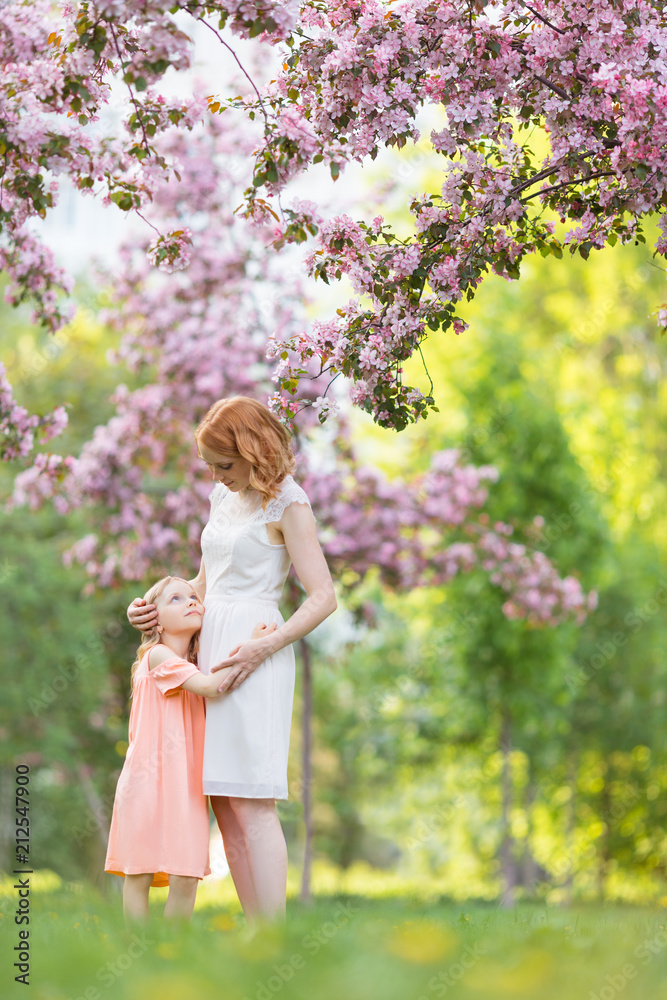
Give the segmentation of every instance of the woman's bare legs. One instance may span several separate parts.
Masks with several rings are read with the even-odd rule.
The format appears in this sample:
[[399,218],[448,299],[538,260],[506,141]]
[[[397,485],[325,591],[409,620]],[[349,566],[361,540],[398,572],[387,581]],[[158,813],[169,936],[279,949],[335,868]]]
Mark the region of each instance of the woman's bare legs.
[[229,798],[225,796],[210,796],[210,802],[222,836],[225,854],[236,890],[245,915],[248,919],[258,912],[259,906],[252,877],[249,866],[243,831],[230,804]]
[[264,919],[284,919],[286,906],[287,860],[287,848],[281,825],[276,812],[274,799],[229,798],[230,805],[243,832],[246,846],[246,852],[258,904],[257,916]]
[[126,922],[137,921],[147,921],[149,916],[149,891],[153,878],[153,873],[125,875],[123,890],[123,910]]
[[164,911],[164,918],[169,919],[175,918],[189,920],[193,910],[199,881],[198,877],[181,876],[169,874],[169,891]]
[[276,812],[274,799],[256,799],[216,796],[211,798],[212,806],[220,827],[226,852],[229,844],[228,864],[247,919],[285,919],[287,868],[287,849],[281,825]]

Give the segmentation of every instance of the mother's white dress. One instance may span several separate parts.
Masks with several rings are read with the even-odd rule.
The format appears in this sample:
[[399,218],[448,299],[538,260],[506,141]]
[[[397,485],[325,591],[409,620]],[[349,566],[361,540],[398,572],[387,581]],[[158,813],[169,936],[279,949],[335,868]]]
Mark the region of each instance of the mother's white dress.
[[[205,675],[237,645],[249,639],[257,622],[283,624],[278,603],[291,562],[285,546],[270,543],[265,524],[278,521],[290,503],[310,504],[304,492],[289,475],[281,481],[279,495],[262,510],[260,494],[254,491],[232,492],[219,483],[211,493],[211,514],[200,540],[206,572],[206,595],[198,664]],[[291,644],[266,659],[237,689],[207,702],[203,774],[203,792],[208,795],[288,799],[287,768],[295,673],[294,653]]]

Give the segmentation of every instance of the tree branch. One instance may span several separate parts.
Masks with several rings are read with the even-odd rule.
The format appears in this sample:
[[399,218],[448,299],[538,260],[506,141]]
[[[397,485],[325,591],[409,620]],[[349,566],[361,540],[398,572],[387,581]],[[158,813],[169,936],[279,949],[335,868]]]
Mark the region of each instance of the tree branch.
[[[128,82],[126,85],[129,92],[131,101],[135,109],[135,112],[142,132],[144,145],[149,157],[151,154],[151,149],[149,143],[140,109],[131,86]],[[123,63],[122,56],[112,21],[108,21],[108,23],[112,36],[117,54],[119,59],[121,72],[123,72]]]
[[257,100],[265,120],[266,125],[268,126],[268,116],[266,111],[259,91],[253,80],[245,69],[233,48],[225,41],[217,30],[201,15],[195,18],[202,23],[210,30],[214,33],[220,42],[231,54],[242,72],[253,88],[257,96]]
[[592,179],[608,176],[616,176],[615,171],[597,171],[588,175],[571,180],[558,183],[529,195],[522,199],[522,203],[527,201],[537,196],[546,194],[550,192],[588,181]]
[[551,22],[538,12],[533,9],[529,4],[524,2],[523,6],[527,9],[538,19],[553,30],[562,35],[568,34],[567,32],[555,26]]
[[544,77],[536,73],[532,73],[533,76],[548,88],[555,92],[564,99],[570,99],[570,95],[563,88]]

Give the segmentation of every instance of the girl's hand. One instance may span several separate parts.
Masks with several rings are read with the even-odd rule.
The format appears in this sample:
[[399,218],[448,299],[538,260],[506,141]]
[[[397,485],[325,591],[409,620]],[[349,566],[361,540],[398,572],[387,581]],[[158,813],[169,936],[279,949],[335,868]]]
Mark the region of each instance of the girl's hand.
[[254,639],[261,638],[269,634],[277,629],[277,623],[270,623],[268,626],[261,622],[254,627],[251,638]]
[[158,617],[156,605],[153,604],[147,605],[143,598],[137,598],[132,601],[127,610],[127,616],[130,623],[133,627],[143,632],[149,632],[157,623]]
[[[230,651],[228,658],[211,668],[211,674],[226,668],[231,668],[217,690],[221,693],[229,692],[236,689],[272,652],[270,641],[264,637],[252,639],[239,645]],[[278,627],[274,625],[262,628],[262,635],[267,636]]]

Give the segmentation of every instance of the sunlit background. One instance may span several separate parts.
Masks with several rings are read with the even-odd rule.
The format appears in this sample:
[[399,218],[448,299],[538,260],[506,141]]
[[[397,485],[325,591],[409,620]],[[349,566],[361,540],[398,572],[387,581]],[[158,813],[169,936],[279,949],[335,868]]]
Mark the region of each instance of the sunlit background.
[[[666,428],[665,348],[652,314],[664,297],[665,273],[652,257],[649,243],[595,252],[589,260],[531,258],[517,284],[490,276],[464,312],[470,329],[461,336],[432,334],[412,372],[425,390],[431,378],[439,412],[396,436],[348,406],[354,442],[366,460],[399,480],[426,469],[432,452],[453,446],[475,465],[493,464],[501,473],[489,496],[489,518],[516,524],[518,537],[546,553],[562,574],[574,574],[600,601],[583,626],[538,629],[503,618],[500,599],[486,579],[470,574],[451,584],[398,595],[370,578],[355,595],[355,605],[373,609],[360,623],[345,606],[314,635],[313,847],[312,910],[298,910],[303,864],[301,693],[299,674],[292,731],[289,801],[278,804],[290,857],[289,894],[295,920],[288,943],[308,964],[295,996],[338,997],[345,984],[331,978],[353,949],[378,997],[485,996],[632,996],[634,978],[616,957],[621,944],[664,997],[663,908],[667,903],[667,627]],[[238,925],[239,909],[216,830],[211,843],[213,874],[203,881],[186,957],[166,935],[154,963],[136,975],[99,977],[99,970],[125,947],[119,920],[102,932],[98,925],[120,909],[120,880],[103,872],[111,803],[127,743],[129,669],[138,640],[125,620],[125,607],[141,588],[134,583],[84,596],[85,571],[63,564],[62,552],[90,528],[89,513],[61,515],[49,508],[4,512],[0,526],[1,636],[5,652],[0,717],[3,810],[8,802],[17,760],[31,764],[35,894],[44,940],[53,942],[38,997],[79,996],[92,984],[106,997],[212,995],[214,943]],[[129,376],[106,359],[118,338],[97,319],[105,294],[91,262],[97,256],[112,272],[119,243],[140,223],[65,191],[45,230],[60,260],[77,274],[77,317],[55,340],[30,325],[28,310],[0,306],[1,355],[20,402],[41,413],[66,400],[71,404],[69,429],[55,451],[75,451],[113,411],[108,394]],[[371,216],[369,204],[400,227],[411,195],[437,185],[438,164],[425,142],[351,169],[334,185],[321,170],[300,183],[300,197],[315,189],[331,210]],[[227,948],[230,996],[292,995],[283,938],[264,943],[265,953]],[[350,296],[348,287],[310,288],[309,316],[324,317]],[[602,905],[631,906],[636,923],[619,929],[614,916],[574,918],[569,907]],[[14,829],[7,813],[0,826],[4,890],[10,900]],[[216,90],[208,42],[202,38],[199,71]],[[7,498],[14,470],[3,468],[0,481]],[[300,261],[301,249],[285,253],[286,268]],[[334,900],[352,900],[336,921]],[[4,925],[13,931],[13,914],[5,907]],[[582,971],[584,949],[595,961]]]

